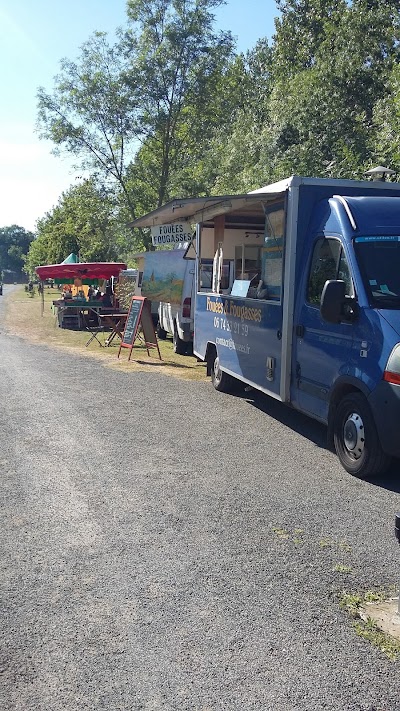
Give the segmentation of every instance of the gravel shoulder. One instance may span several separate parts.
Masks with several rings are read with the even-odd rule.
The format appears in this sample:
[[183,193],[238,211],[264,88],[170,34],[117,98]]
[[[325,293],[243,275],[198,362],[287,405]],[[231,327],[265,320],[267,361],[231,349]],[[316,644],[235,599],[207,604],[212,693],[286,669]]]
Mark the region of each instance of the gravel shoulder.
[[216,393],[208,382],[191,382],[156,373],[109,368],[100,360],[32,343],[3,329],[4,307],[0,302],[0,414],[1,512],[0,709],[6,711],[142,711],[371,711],[400,710],[399,665],[357,634],[348,615],[338,606],[339,593],[386,589],[400,581],[399,553],[393,530],[394,514],[400,507],[398,463],[382,481],[362,482],[349,476],[325,447],[325,428],[259,394],[238,398]]

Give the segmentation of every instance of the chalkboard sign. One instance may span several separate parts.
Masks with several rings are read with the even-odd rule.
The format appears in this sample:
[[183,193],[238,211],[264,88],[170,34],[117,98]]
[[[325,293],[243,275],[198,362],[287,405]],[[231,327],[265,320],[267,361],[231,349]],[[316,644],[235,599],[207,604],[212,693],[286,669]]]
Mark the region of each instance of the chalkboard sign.
[[[161,361],[161,356],[151,314],[150,302],[145,297],[137,296],[132,297],[132,298],[125,324],[125,327],[118,354],[118,358],[122,348],[130,348],[128,360],[130,360],[135,341],[138,336],[144,343],[146,347],[148,355],[150,355],[150,348],[157,348],[158,354]],[[143,333],[143,339],[139,335],[139,327]]]

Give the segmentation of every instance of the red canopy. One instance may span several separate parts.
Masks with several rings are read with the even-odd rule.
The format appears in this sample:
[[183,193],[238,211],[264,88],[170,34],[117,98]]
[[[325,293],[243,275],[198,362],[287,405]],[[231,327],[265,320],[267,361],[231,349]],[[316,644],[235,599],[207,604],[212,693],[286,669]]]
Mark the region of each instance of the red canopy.
[[121,271],[127,269],[127,265],[123,263],[110,262],[106,263],[97,262],[89,263],[77,262],[79,263],[67,263],[51,265],[38,266],[35,270],[41,280],[52,279],[66,279],[71,278],[72,282],[75,278],[88,279],[109,279],[113,276],[118,276]]

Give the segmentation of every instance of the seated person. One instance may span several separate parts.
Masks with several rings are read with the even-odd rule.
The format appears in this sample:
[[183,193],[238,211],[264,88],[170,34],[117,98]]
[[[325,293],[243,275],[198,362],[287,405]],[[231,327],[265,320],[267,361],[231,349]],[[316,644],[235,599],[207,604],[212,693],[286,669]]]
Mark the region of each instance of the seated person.
[[107,286],[106,291],[101,298],[101,303],[103,307],[108,308],[112,308],[113,305],[112,300],[112,292],[111,287]]
[[66,289],[63,294],[63,297],[66,301],[67,299],[71,299],[73,298],[72,294],[71,289]]

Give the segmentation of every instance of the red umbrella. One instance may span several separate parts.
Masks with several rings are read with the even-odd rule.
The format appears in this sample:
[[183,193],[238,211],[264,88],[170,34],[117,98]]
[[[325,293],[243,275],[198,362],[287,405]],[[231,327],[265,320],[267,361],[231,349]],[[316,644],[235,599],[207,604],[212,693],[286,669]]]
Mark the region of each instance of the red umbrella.
[[104,279],[106,280],[119,275],[120,271],[127,269],[126,263],[106,262],[99,262],[87,263],[79,262],[77,263],[67,263],[51,265],[38,266],[35,270],[41,280],[44,281],[47,279],[71,279],[72,282],[75,278],[86,279]]

